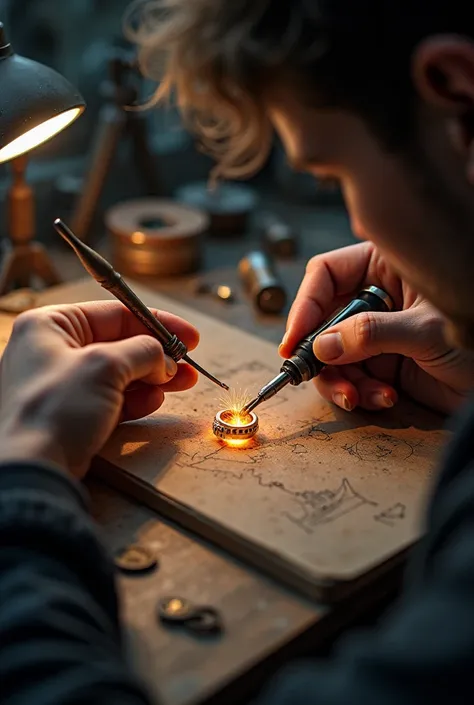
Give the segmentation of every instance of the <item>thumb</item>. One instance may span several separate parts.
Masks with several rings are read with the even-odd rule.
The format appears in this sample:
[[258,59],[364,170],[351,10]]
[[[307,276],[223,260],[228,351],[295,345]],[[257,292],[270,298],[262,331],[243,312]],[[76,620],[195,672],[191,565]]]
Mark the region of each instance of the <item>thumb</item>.
[[421,307],[398,312],[388,313],[365,312],[352,317],[330,329],[316,338],[313,347],[315,355],[323,362],[331,364],[346,364],[358,362],[385,353],[398,354],[420,360],[432,358],[442,353],[446,348],[443,335],[443,324],[441,318],[430,311],[423,311]]
[[107,379],[114,379],[116,384],[123,390],[129,386],[132,382],[141,381],[151,385],[160,385],[165,384],[173,378],[177,371],[177,365],[172,359],[165,355],[161,344],[155,339],[148,335],[138,335],[123,340],[89,345],[83,349],[83,353],[88,359],[89,370],[96,373],[100,376],[107,375]]

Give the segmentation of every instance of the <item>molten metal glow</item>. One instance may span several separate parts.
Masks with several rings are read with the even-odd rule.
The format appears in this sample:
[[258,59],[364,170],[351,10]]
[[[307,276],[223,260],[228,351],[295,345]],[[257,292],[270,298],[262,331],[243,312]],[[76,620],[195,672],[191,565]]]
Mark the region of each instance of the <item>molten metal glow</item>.
[[[252,417],[250,414],[243,412],[245,406],[251,398],[249,394],[246,390],[236,389],[231,389],[222,396],[219,400],[219,404],[222,408],[228,410],[222,415],[222,420],[228,425],[238,427],[245,427],[252,423]],[[221,440],[225,442],[229,447],[238,448],[245,446],[249,443],[250,438],[232,437],[231,436],[225,437],[221,436]]]
[[[232,413],[226,418],[226,422],[229,424],[237,427],[247,425],[249,422],[249,415],[241,412],[250,399],[250,396],[246,390],[231,389],[219,399],[223,409],[229,409]],[[240,444],[243,441],[233,441]]]

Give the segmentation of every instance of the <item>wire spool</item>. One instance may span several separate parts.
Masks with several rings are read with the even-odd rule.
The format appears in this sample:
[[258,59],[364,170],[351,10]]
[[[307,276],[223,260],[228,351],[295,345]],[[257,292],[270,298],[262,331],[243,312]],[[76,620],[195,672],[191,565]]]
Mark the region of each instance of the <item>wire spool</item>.
[[258,199],[254,190],[246,186],[232,183],[221,183],[214,190],[210,190],[207,182],[198,182],[186,185],[177,191],[176,195],[179,201],[201,209],[209,214],[210,221],[209,232],[215,235],[241,235],[246,231],[249,217],[257,205]]
[[197,271],[201,260],[202,238],[209,225],[209,217],[201,210],[169,200],[150,198],[120,203],[109,209],[104,217],[112,247],[112,257],[114,266],[124,275],[143,277],[184,275]]

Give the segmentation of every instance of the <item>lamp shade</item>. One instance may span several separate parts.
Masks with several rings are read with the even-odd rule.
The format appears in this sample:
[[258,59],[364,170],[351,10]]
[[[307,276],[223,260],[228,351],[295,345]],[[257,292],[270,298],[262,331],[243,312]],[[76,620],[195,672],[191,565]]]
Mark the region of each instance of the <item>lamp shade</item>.
[[85,110],[85,103],[81,95],[67,80],[54,70],[39,63],[15,54],[5,35],[3,24],[0,22],[0,163],[8,161],[33,149],[51,138],[73,122]]

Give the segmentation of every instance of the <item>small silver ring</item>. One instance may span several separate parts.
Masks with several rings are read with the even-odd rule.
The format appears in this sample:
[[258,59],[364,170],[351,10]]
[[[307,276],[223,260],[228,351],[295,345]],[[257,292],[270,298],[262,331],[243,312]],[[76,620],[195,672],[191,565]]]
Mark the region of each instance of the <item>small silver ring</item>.
[[253,412],[249,412],[245,415],[249,417],[248,423],[242,423],[242,425],[236,425],[231,423],[231,418],[235,416],[232,410],[226,409],[218,412],[215,417],[213,424],[213,433],[219,438],[226,440],[244,440],[252,438],[256,435],[259,427],[258,416]]

